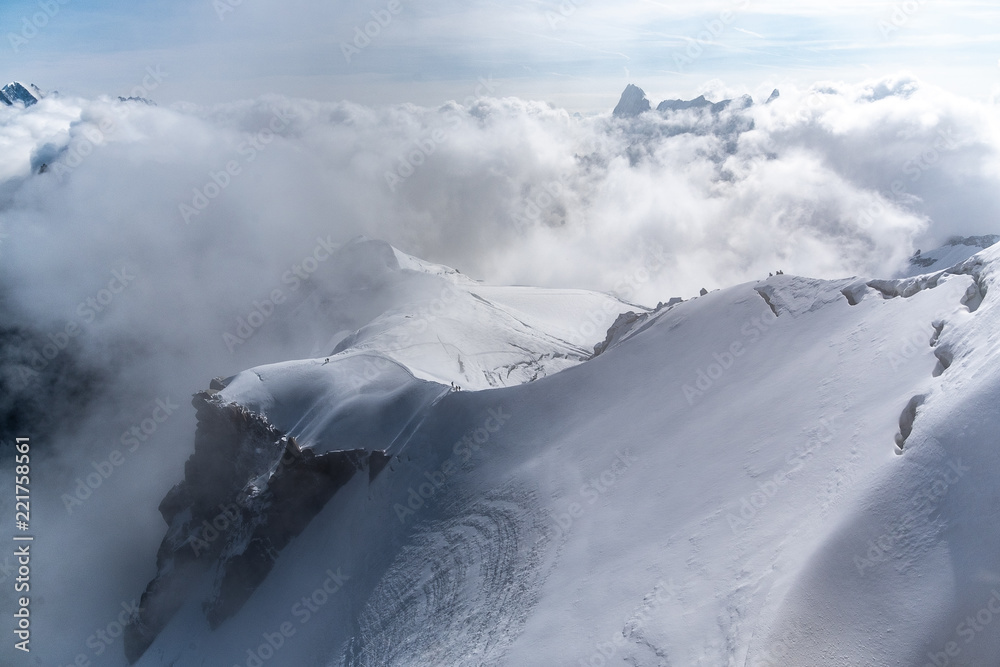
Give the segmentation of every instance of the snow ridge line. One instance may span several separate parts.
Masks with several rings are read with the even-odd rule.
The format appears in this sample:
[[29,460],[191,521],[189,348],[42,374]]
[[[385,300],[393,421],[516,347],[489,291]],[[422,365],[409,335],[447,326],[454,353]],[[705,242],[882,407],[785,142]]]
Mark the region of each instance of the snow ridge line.
[[[986,277],[983,272],[984,264],[980,258],[974,257],[950,268],[933,274],[895,281],[869,281],[868,285],[880,291],[885,299],[887,292],[906,298],[925,289],[932,289],[938,285],[940,278],[946,275],[968,275],[973,281],[959,302],[968,309],[969,313],[974,315],[984,301],[988,288]],[[899,416],[899,431],[895,437],[896,453],[902,455],[907,440],[912,432],[920,408],[932,394],[926,393],[913,395]],[[935,320],[932,324],[934,333],[929,343],[938,362],[932,373],[932,377],[938,378],[951,367],[956,355],[954,348],[949,343],[941,344],[940,339],[946,325],[944,320]]]
[[778,311],[771,299],[769,295],[763,291],[764,287],[755,287],[754,291],[760,295],[760,296],[771,310],[775,317],[779,317]]

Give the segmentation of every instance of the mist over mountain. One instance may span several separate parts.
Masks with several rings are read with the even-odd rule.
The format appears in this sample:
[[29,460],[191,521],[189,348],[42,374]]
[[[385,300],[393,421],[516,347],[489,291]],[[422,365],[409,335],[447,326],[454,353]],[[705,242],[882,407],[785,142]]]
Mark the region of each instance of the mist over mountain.
[[[1000,579],[999,534],[988,527],[1000,466],[991,443],[1000,381],[994,370],[999,146],[995,108],[901,74],[872,80],[732,91],[699,90],[654,104],[631,83],[615,108],[587,116],[502,93],[430,106],[317,102],[274,95],[212,106],[152,103],[144,96],[84,98],[10,84],[0,100],[0,441],[32,434],[37,542],[32,612],[38,660],[53,664],[150,665],[819,664],[834,654],[841,664],[994,664],[1000,653],[995,634],[959,623],[989,607]],[[0,654],[14,665],[22,656],[7,643]],[[14,608],[13,588],[3,586],[0,603]]]

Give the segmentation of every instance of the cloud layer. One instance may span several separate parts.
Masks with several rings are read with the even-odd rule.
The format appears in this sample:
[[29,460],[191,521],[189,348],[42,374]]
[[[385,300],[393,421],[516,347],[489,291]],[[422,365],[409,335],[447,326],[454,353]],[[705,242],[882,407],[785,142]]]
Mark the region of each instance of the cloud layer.
[[[154,509],[190,450],[193,424],[186,398],[216,375],[229,375],[252,365],[307,355],[314,350],[295,328],[274,317],[249,345],[231,351],[222,337],[312,255],[320,239],[341,242],[360,234],[386,240],[407,252],[491,282],[592,288],[645,304],[766,276],[775,270],[821,277],[892,274],[918,246],[927,249],[951,235],[996,232],[1000,200],[999,137],[995,107],[964,99],[902,75],[859,83],[823,83],[804,90],[783,89],[775,102],[715,114],[694,110],[624,119],[579,116],[543,103],[505,97],[496,82],[483,78],[463,100],[433,108],[322,103],[273,97],[206,108],[50,96],[28,110],[0,107],[0,280],[4,338],[5,411],[23,414],[28,396],[56,422],[49,525],[64,527],[68,546],[80,553],[72,565],[53,558],[52,597],[63,584],[101,608],[64,606],[53,619],[75,629],[109,613],[143,586],[159,534]],[[117,445],[123,432],[153,415],[159,398],[185,406],[125,462],[130,466],[69,516],[60,497]],[[114,582],[88,582],[87,573],[105,567],[111,552],[120,571]],[[84,636],[69,636],[57,659],[69,662]],[[335,280],[322,270],[308,278],[316,287]],[[152,526],[115,538],[120,525]]]
[[[618,276],[651,246],[662,247],[670,259],[638,298],[645,302],[759,277],[776,268],[823,277],[893,271],[920,241],[925,247],[952,234],[995,232],[998,133],[994,110],[901,76],[855,84],[822,84],[805,91],[787,90],[773,103],[715,115],[695,110],[622,119],[577,116],[541,103],[482,95],[499,94],[496,83],[484,78],[466,101],[429,108],[411,106],[371,107],[269,98],[208,108],[50,98],[31,110],[0,109],[2,252],[8,285],[31,266],[33,280],[16,288],[18,301],[56,318],[97,289],[122,262],[132,262],[144,277],[155,313],[197,312],[211,320],[234,300],[258,294],[311,249],[317,234],[344,240],[359,233],[382,238],[415,255],[448,264],[484,280],[612,289]],[[185,324],[157,322],[157,330],[191,327]]]

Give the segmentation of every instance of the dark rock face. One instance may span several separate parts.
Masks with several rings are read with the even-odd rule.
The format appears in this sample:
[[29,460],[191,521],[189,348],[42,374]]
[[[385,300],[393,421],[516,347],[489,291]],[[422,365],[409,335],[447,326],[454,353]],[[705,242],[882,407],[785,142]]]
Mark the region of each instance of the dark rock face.
[[308,450],[299,450],[292,440],[287,440],[286,456],[267,486],[267,490],[249,502],[243,529],[252,530],[245,547],[235,544],[228,547],[220,560],[220,573],[213,596],[204,604],[205,613],[213,629],[241,608],[255,589],[268,575],[280,551],[307,526],[339,489],[352,479],[357,471],[381,469],[389,458],[384,453],[359,450],[331,452],[317,456]]
[[155,102],[143,97],[135,96],[124,97],[122,96],[118,96],[117,100],[121,103],[131,103],[144,104],[150,106],[156,106]]
[[598,356],[609,348],[612,343],[620,339],[622,335],[630,331],[635,323],[645,318],[646,314],[638,314],[632,311],[619,314],[608,330],[605,340],[595,345],[593,357]]
[[[721,164],[731,155],[737,153],[739,136],[755,128],[754,119],[752,113],[745,113],[755,104],[749,95],[713,102],[702,95],[692,100],[675,99],[662,101],[656,108],[657,114],[649,114],[650,105],[643,90],[629,83],[613,113],[613,117],[620,120],[629,119],[635,121],[618,124],[630,141],[625,152],[631,166],[636,165],[651,156],[651,147],[657,145],[656,139],[687,134],[703,135],[714,134],[723,140],[719,150],[711,158]],[[719,175],[724,179],[730,178],[731,174],[724,171]]]
[[667,303],[659,302],[653,310],[639,313],[632,311],[619,314],[607,331],[605,340],[596,344],[591,358],[597,357],[619,342],[625,337],[640,331],[652,321],[652,317],[664,310],[669,310],[678,304],[683,303],[683,299],[679,297],[671,297]]
[[945,245],[953,246],[962,245],[986,249],[999,242],[1000,242],[1000,235],[993,234],[989,235],[964,237],[958,236],[950,237]]
[[669,111],[684,110],[692,108],[701,108],[712,107],[713,103],[709,101],[702,95],[692,100],[686,101],[678,99],[672,100],[663,100],[657,107],[657,111],[662,112]]
[[651,106],[643,90],[632,84],[628,84],[622,94],[619,102],[611,114],[615,117],[634,117],[649,110]]
[[17,82],[13,82],[0,88],[0,103],[10,106],[18,102],[23,103],[25,107],[31,106],[37,103],[38,99],[26,88],[21,84]]
[[[195,589],[206,573],[214,570],[215,580],[202,606],[212,629],[237,612],[270,572],[281,550],[308,525],[340,488],[349,482],[357,472],[368,471],[370,483],[389,460],[382,451],[351,450],[330,452],[317,456],[274,428],[262,417],[235,404],[225,404],[216,398],[216,388],[196,395],[192,402],[197,411],[198,423],[194,453],[185,465],[185,479],[169,492],[158,508],[169,527],[157,555],[157,574],[142,595],[139,614],[131,619],[125,634],[125,652],[129,662],[136,662],[187,599],[204,592]],[[215,379],[212,387],[221,387],[226,381]]]
[[725,100],[715,103],[708,100],[703,95],[692,100],[686,101],[678,99],[672,100],[664,100],[657,107],[657,111],[662,112],[683,110],[690,109],[707,109],[712,113],[719,113],[727,109],[738,110],[747,109],[753,105],[753,99],[748,95],[744,95],[738,98]]
[[909,260],[909,262],[912,266],[925,267],[933,265],[936,261],[936,259],[929,257],[921,257],[921,251],[919,248]]
[[[40,441],[47,441],[58,431],[60,424],[71,424],[82,419],[92,402],[99,399],[119,368],[103,366],[94,361],[79,337],[66,337],[60,350],[55,344],[63,332],[36,323],[17,306],[4,287],[0,284],[0,441],[6,442],[31,431]],[[0,459],[13,455],[13,448],[3,448],[0,452]],[[115,341],[124,349],[129,349],[127,341]]]
[[[972,236],[967,237],[957,236],[950,237],[942,247],[955,246],[967,246],[972,248],[985,249],[990,247],[1000,241],[1000,235],[994,235]],[[921,251],[919,248],[909,260],[909,264],[914,267],[926,268],[932,266],[940,260],[932,256],[930,257],[922,256]]]

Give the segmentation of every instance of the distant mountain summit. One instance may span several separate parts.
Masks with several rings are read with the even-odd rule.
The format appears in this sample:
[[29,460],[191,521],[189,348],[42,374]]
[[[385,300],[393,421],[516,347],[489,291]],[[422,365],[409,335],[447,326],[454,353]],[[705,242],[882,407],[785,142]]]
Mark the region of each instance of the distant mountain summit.
[[708,100],[703,95],[693,100],[687,101],[678,99],[672,100],[666,100],[660,103],[657,107],[657,111],[662,112],[695,108],[707,108],[713,113],[717,113],[729,108],[742,109],[749,108],[753,103],[752,97],[748,95],[744,95],[739,98],[725,100],[715,103]]
[[0,88],[0,103],[8,106],[12,106],[18,102],[23,103],[25,107],[31,106],[37,103],[39,99],[43,96],[40,90],[32,84],[30,84],[30,90],[22,84],[18,82],[12,82]]
[[963,237],[959,236],[950,237],[944,245],[923,254],[920,249],[911,257],[907,266],[901,275],[909,277],[933,272],[949,268],[967,259],[981,250],[986,249],[1000,242],[1000,235],[988,235]]
[[677,110],[683,110],[693,108],[713,107],[713,103],[709,101],[702,95],[692,100],[685,101],[680,99],[670,100],[664,100],[657,105],[656,110],[661,112]]
[[[751,95],[743,95],[738,98],[712,102],[702,95],[691,100],[674,99],[661,101],[656,107],[656,111],[663,113],[691,109],[708,109],[712,114],[728,109],[740,110],[749,108],[754,104]],[[612,115],[616,117],[635,117],[651,109],[651,105],[642,89],[630,83],[622,93],[619,103],[615,108]],[[771,102],[780,95],[776,88],[766,102]]]
[[131,96],[127,97],[119,96],[117,98],[118,102],[123,103],[131,103],[144,104],[150,106],[157,106],[155,102],[146,98],[139,96]]
[[613,111],[613,116],[618,117],[634,117],[650,110],[651,105],[642,89],[632,84],[628,84],[623,92],[619,102]]

